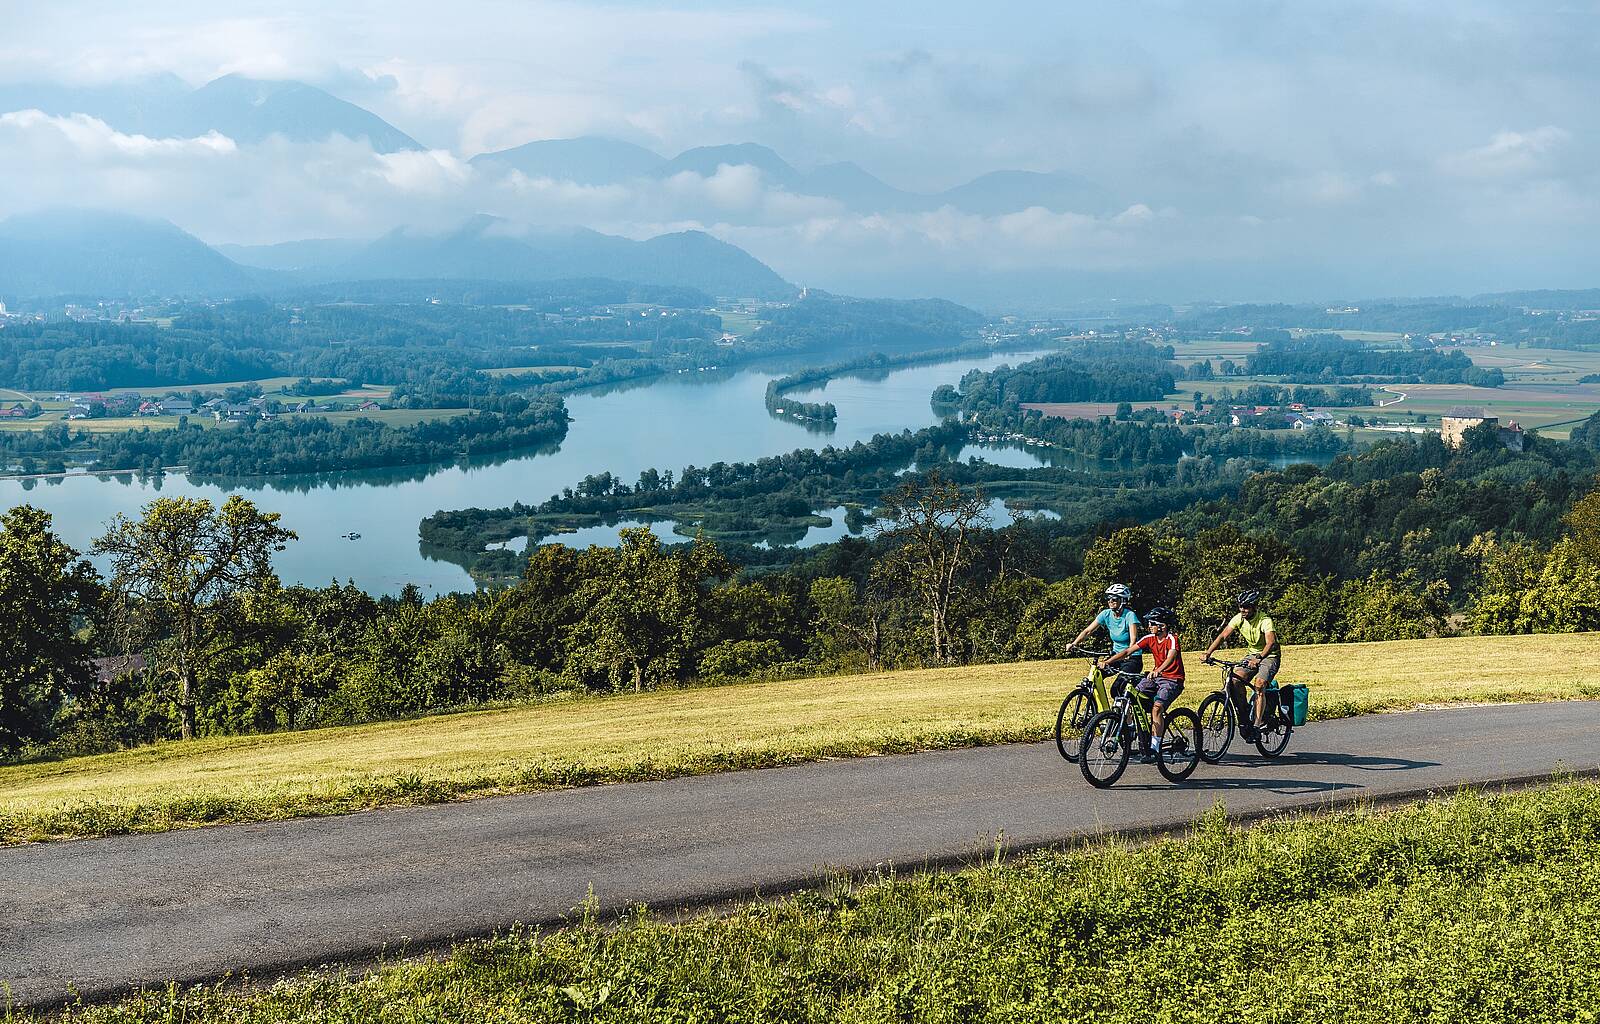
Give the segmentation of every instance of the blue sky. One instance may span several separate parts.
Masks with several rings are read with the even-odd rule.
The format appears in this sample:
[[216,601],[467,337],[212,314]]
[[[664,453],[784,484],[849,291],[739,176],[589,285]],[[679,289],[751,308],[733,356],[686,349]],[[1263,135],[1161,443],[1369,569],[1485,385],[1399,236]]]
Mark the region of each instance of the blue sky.
[[[398,171],[356,151],[285,147],[224,157],[192,140],[99,139],[86,127],[0,121],[1,141],[25,166],[0,172],[3,212],[85,193],[170,219],[212,241],[266,241],[320,234],[374,234],[400,223],[440,223],[482,209],[534,223],[579,223],[635,235],[699,226],[745,246],[790,276],[834,287],[936,292],[944,282],[1005,275],[1181,298],[1430,293],[1600,283],[1594,233],[1600,222],[1600,11],[1594,3],[1142,3],[1116,5],[868,3],[740,4],[416,3],[189,3],[128,11],[120,4],[6,5],[0,75],[10,80],[106,83],[168,72],[196,85],[226,72],[309,81],[377,112],[437,152]],[[999,167],[1073,172],[1113,192],[1116,211],[1044,211],[1008,217],[847,215],[741,178],[705,184],[691,200],[648,192],[602,196],[552,188],[508,201],[452,162],[533,139],[590,133],[626,138],[668,154],[693,145],[761,141],[802,167],[848,158],[904,189],[938,190]],[[295,193],[262,218],[261,193]]]

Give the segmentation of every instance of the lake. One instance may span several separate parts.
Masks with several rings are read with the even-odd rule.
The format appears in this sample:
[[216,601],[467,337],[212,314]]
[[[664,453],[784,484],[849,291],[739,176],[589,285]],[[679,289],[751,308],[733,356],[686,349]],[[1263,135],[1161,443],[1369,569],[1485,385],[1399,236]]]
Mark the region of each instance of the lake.
[[[460,566],[423,555],[416,532],[420,520],[438,510],[540,502],[589,475],[609,471],[630,483],[646,468],[681,470],[684,466],[753,460],[803,447],[847,446],[879,433],[921,428],[938,422],[928,399],[938,384],[956,383],[967,370],[1023,362],[1042,353],[1016,353],[960,359],[874,374],[873,379],[844,377],[797,396],[832,401],[839,411],[835,433],[823,435],[766,413],[765,386],[772,377],[804,365],[804,361],[778,361],[755,368],[668,375],[633,384],[566,396],[572,423],[567,437],[556,451],[526,454],[487,465],[371,471],[251,480],[228,487],[194,483],[178,473],[144,481],[130,476],[74,476],[45,480],[0,480],[3,508],[26,502],[50,511],[63,538],[84,550],[115,513],[137,516],[142,505],[158,496],[206,497],[217,503],[236,493],[283,515],[283,524],[300,535],[274,562],[284,582],[317,585],[347,580],[372,593],[394,593],[410,582],[431,594],[472,588],[472,580]],[[1043,464],[1030,451],[970,452],[1017,465]],[[806,537],[809,544],[846,533],[841,516],[831,528]],[[616,529],[599,528],[582,541],[606,542]]]

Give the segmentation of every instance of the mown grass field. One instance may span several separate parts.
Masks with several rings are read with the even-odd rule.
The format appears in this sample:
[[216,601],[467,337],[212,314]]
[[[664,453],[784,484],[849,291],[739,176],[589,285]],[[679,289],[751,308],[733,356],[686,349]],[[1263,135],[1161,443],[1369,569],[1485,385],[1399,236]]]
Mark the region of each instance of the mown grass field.
[[[446,955],[393,962],[369,972],[322,969],[262,987],[156,988],[116,1005],[69,1008],[59,1018],[72,1024],[197,1022],[402,1021],[1008,1022],[1107,1021],[1369,1024],[1596,1020],[1600,989],[1600,784],[1573,782],[1515,795],[1462,794],[1385,813],[1362,809],[1237,829],[1217,809],[1186,835],[1141,844],[1110,842],[944,873],[837,882],[823,889],[673,925],[641,914],[617,927],[602,927],[586,915],[551,935],[519,933],[459,945]],[[36,1018],[0,1010],[0,1022],[26,1024]]]
[[[1084,674],[1083,661],[978,666],[668,690],[315,731],[163,743],[113,754],[0,768],[0,843],[342,812],[389,804],[435,802],[471,796],[679,776],[820,759],[1042,739],[1050,733],[1061,696]],[[1327,717],[1445,702],[1600,697],[1600,685],[1589,668],[1600,655],[1600,633],[1561,636],[1454,638],[1402,643],[1290,647],[1282,679],[1311,684],[1313,715]],[[1217,686],[1218,677],[1192,657],[1187,701],[1194,703]]]

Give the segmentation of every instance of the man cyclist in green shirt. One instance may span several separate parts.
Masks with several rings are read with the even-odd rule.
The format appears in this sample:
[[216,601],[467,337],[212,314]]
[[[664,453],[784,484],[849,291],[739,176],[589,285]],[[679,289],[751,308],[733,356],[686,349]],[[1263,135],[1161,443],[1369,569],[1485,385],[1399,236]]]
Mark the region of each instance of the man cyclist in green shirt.
[[[1211,664],[1216,649],[1237,632],[1250,652],[1233,671],[1233,683],[1230,692],[1240,724],[1241,737],[1249,742],[1265,721],[1265,691],[1279,672],[1281,653],[1273,619],[1259,610],[1260,590],[1250,589],[1240,594],[1237,602],[1238,612],[1212,641],[1203,658],[1205,664]],[[1254,691],[1253,714],[1249,713],[1244,697],[1246,684]]]

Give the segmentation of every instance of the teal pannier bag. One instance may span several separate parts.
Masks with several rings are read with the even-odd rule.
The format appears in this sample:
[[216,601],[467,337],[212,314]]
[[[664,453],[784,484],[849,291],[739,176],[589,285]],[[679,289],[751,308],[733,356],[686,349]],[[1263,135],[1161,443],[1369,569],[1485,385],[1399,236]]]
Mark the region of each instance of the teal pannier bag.
[[1280,687],[1283,692],[1280,699],[1284,700],[1291,714],[1291,724],[1295,727],[1303,726],[1307,720],[1309,705],[1309,694],[1308,687],[1303,684],[1290,684]]

